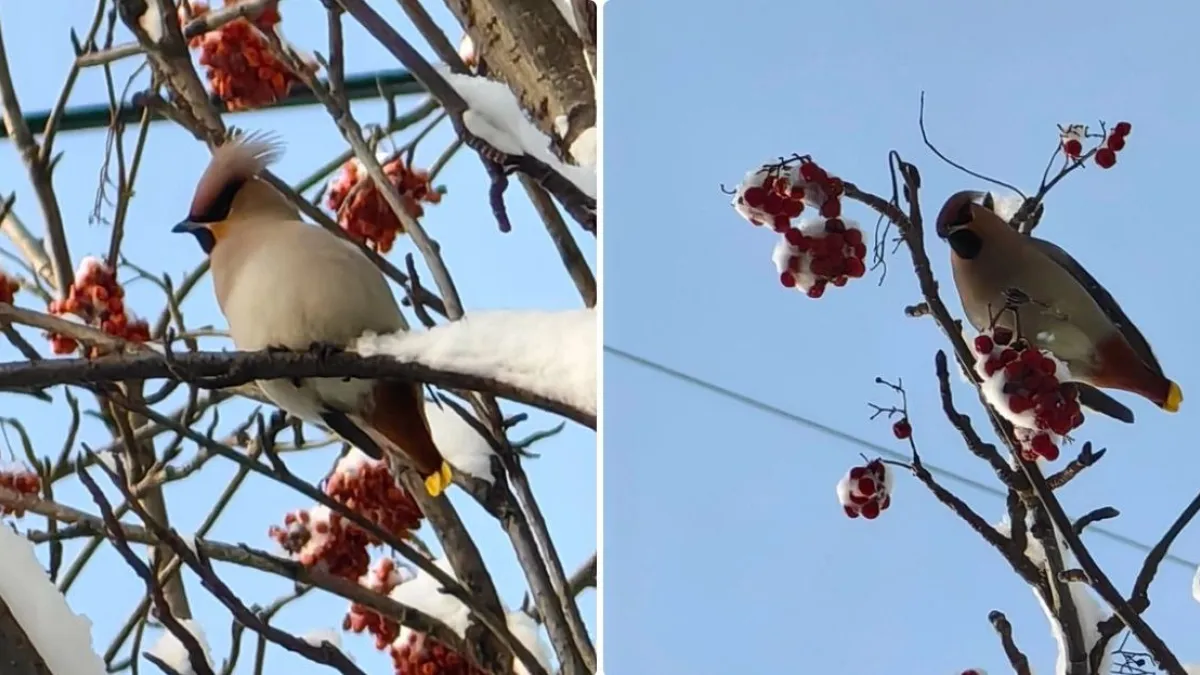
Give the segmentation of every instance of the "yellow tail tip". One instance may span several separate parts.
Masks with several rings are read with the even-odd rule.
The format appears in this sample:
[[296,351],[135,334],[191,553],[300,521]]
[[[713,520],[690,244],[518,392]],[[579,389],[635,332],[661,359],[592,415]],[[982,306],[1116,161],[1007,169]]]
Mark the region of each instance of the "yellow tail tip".
[[438,472],[426,477],[424,483],[429,496],[436,497],[443,493],[448,486],[452,483],[452,473],[450,464],[443,462]]
[[1180,387],[1175,383],[1171,381],[1169,388],[1167,399],[1163,407],[1164,410],[1173,413],[1177,412],[1183,399],[1183,395]]

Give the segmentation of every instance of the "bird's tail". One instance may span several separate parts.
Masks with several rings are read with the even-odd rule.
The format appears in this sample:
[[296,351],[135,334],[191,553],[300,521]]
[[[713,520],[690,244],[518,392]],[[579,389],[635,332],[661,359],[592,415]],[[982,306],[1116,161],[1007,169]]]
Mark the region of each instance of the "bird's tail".
[[403,382],[388,382],[380,381],[373,390],[373,405],[364,420],[367,424],[405,456],[424,481],[427,492],[432,496],[438,496],[450,485],[452,476],[451,469],[433,440],[426,415],[420,386]]
[[1125,423],[1134,423],[1134,413],[1127,407],[1099,389],[1081,382],[1071,382],[1077,391],[1080,404],[1090,409]]
[[1099,387],[1122,390],[1139,395],[1149,400],[1165,411],[1173,413],[1177,412],[1183,399],[1181,388],[1162,373],[1160,369],[1148,367],[1123,338],[1117,336],[1101,341],[1098,347],[1097,354],[1100,362],[1107,365],[1091,377],[1091,383]]

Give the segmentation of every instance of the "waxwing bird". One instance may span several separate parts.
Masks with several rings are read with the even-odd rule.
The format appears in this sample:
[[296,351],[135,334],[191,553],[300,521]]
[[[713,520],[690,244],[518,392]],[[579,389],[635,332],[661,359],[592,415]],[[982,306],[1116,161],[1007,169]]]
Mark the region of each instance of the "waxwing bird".
[[[344,348],[366,332],[393,333],[405,327],[398,305],[382,273],[358,248],[322,228],[302,222],[298,211],[256,174],[278,158],[283,147],[271,136],[251,135],[227,142],[217,149],[198,183],[188,216],[172,230],[192,234],[209,257],[216,297],[238,350],[280,349],[298,351]],[[283,410],[309,422],[322,422],[351,443],[378,458],[381,451],[399,455],[423,477],[428,492],[436,497],[450,484],[451,472],[431,435],[420,384],[399,381],[332,378],[259,380],[265,395]]]
[[979,331],[997,325],[1020,333],[1039,348],[1050,352],[1066,364],[1076,382],[1082,405],[1130,424],[1135,418],[1130,410],[1097,388],[1120,390],[1140,395],[1168,412],[1176,412],[1182,400],[1181,388],[1165,375],[1150,346],[1109,292],[1063,249],[1050,242],[1018,233],[996,213],[992,194],[965,190],[952,196],[941,209],[936,224],[937,234],[950,245],[953,276],[968,321]]

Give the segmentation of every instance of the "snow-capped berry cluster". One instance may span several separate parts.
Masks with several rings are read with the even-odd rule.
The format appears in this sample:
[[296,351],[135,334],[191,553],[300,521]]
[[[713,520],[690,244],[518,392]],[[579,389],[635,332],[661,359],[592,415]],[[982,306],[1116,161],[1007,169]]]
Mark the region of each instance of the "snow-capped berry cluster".
[[1124,149],[1126,142],[1126,138],[1131,131],[1131,124],[1127,122],[1118,122],[1113,128],[1109,130],[1104,139],[1103,146],[1097,150],[1094,159],[1097,166],[1107,169],[1115,165],[1117,158],[1117,153]]
[[459,654],[441,643],[415,631],[405,631],[405,636],[391,647],[390,652],[396,675],[486,675],[487,672],[473,665]]
[[[340,173],[330,184],[326,201],[327,206],[337,213],[337,222],[351,237],[382,253],[390,251],[397,236],[405,231],[403,226],[358,160],[352,159],[344,165]],[[384,162],[382,167],[390,182],[399,192],[407,213],[415,219],[424,216],[423,202],[433,204],[441,202],[441,194],[433,188],[428,172],[407,167],[400,157]]]
[[[356,581],[367,572],[370,561],[367,547],[382,544],[377,538],[358,527],[324,505],[318,505],[308,510],[299,510],[286,514],[283,527],[272,526],[268,533],[285,550],[307,567],[320,565],[332,574]],[[357,449],[353,449],[337,463],[331,476],[325,483],[324,492],[331,498],[369,519],[385,531],[399,538],[405,538],[419,527],[422,515],[412,496],[396,485],[385,461],[372,459]]]
[[[38,495],[41,490],[41,480],[38,474],[26,469],[0,470],[0,489],[5,489],[27,495]],[[0,504],[0,516],[12,515],[19,518],[25,514],[23,509]]]
[[1010,329],[1000,327],[976,336],[973,343],[976,359],[975,370],[983,380],[981,389],[988,403],[1012,424],[1022,445],[1022,456],[1030,462],[1040,458],[1053,461],[1059,457],[1058,439],[1081,425],[1084,419],[1075,389],[1061,386],[1071,378],[1066,366],[1051,354],[1037,349],[1022,339],[1015,339]]
[[[219,96],[230,111],[254,109],[274,103],[285,97],[297,80],[294,74],[274,56],[263,33],[276,32],[281,19],[277,2],[268,4],[260,14],[252,19],[238,19],[192,39],[189,44],[192,49],[199,50],[199,63],[206,67],[206,76],[213,92]],[[209,11],[209,6],[201,1],[191,4],[192,17],[201,16]],[[237,4],[242,0],[225,0],[225,6]]]
[[19,289],[19,283],[14,279],[10,278],[0,269],[0,303],[14,304],[15,295]]
[[[396,621],[386,618],[368,607],[353,602],[341,625],[344,630],[359,634],[366,632],[374,637],[376,650],[386,650],[390,644],[396,640],[399,634],[399,626]],[[359,585],[386,597],[399,584],[411,579],[413,575],[406,567],[400,566],[390,557],[384,557],[379,560],[370,571],[359,579]]]
[[879,458],[860,466],[853,467],[837,484],[837,494],[847,516],[854,518],[861,516],[867,519],[877,518],[881,512],[889,508],[891,501],[890,496],[893,484],[893,476],[889,467]]
[[[48,311],[52,314],[62,316],[73,316],[85,324],[99,329],[105,333],[131,342],[142,343],[150,340],[150,330],[147,321],[134,318],[127,310],[124,303],[124,289],[117,281],[114,271],[102,261],[93,257],[85,257],[75,273],[75,280],[65,299],[50,301]],[[54,354],[69,354],[78,348],[78,342],[71,337],[52,333],[48,337]],[[95,349],[88,356],[96,356]]]
[[800,226],[788,229],[777,243],[772,257],[780,276],[780,282],[784,287],[795,288],[812,298],[822,297],[829,283],[840,288],[852,278],[861,278],[866,272],[864,234],[856,223],[839,218],[831,218],[800,222]]
[[792,220],[798,218],[807,206],[817,209],[822,218],[839,218],[842,212],[841,197],[844,191],[844,183],[839,177],[832,176],[808,157],[797,156],[790,160],[765,166],[746,175],[734,195],[733,204],[736,211],[755,226],[770,224],[775,231],[783,233],[790,229]]

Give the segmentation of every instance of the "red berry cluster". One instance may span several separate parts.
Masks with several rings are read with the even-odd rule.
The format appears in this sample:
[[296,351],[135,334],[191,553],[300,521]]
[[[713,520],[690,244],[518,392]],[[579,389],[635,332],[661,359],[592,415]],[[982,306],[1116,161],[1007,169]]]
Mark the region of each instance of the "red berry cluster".
[[1024,340],[1014,340],[1012,331],[998,327],[990,334],[981,334],[974,339],[974,350],[978,354],[977,369],[986,380],[985,395],[989,395],[989,400],[1016,427],[1023,430],[1023,457],[1031,462],[1040,457],[1052,462],[1059,457],[1059,449],[1051,435],[1063,436],[1082,424],[1083,417],[1076,390],[1062,387],[1059,377],[1059,362],[1047,353],[1036,349]]
[[[322,565],[329,573],[356,581],[367,572],[370,559],[367,550],[369,546],[382,544],[377,538],[342,518],[339,514],[319,504],[311,509],[292,512],[285,516],[284,527],[271,526],[269,535],[307,567]],[[412,497],[397,485],[385,462],[372,459],[355,450],[339,461],[323,490],[329,497],[371,520],[382,529],[399,538],[405,538],[419,527],[422,514]]]
[[399,644],[393,646],[390,652],[396,675],[486,675],[486,672],[476,667],[459,654],[441,643],[415,631],[407,631]]
[[[342,625],[343,630],[359,634],[367,632],[375,638],[375,648],[381,651],[387,649],[399,636],[399,626],[396,621],[386,618],[369,608],[357,603],[352,603]],[[373,568],[359,580],[360,585],[385,597],[400,583],[405,580],[401,573],[406,569],[398,566],[392,558],[386,557],[379,560]]]
[[783,233],[792,228],[791,219],[799,218],[806,205],[817,209],[823,218],[839,218],[842,212],[841,197],[844,192],[844,183],[840,178],[832,176],[808,157],[798,157],[798,165],[793,160],[761,169],[748,175],[738,190],[734,207],[755,226],[770,223],[775,231]]
[[11,279],[0,270],[0,303],[13,304],[15,295],[19,289],[19,284],[15,279]]
[[[260,14],[251,20],[238,19],[192,39],[189,45],[200,52],[199,63],[206,67],[206,76],[212,89],[225,103],[228,111],[255,109],[271,104],[285,97],[297,80],[294,74],[273,55],[264,34],[275,31],[281,20],[277,2],[268,4]],[[201,16],[210,10],[205,3],[196,2],[191,5],[193,17]],[[237,4],[242,0],[226,0],[225,6]]]
[[[150,340],[150,331],[147,321],[132,318],[125,309],[123,287],[117,282],[115,273],[103,261],[89,257],[83,260],[65,299],[51,301],[48,308],[50,313],[56,315],[72,315],[81,319],[85,324],[98,328],[105,333],[131,342],[142,343]],[[48,337],[50,341],[52,352],[59,355],[73,353],[78,347],[77,341],[71,337],[52,333]],[[95,348],[87,356],[92,357],[98,355]]]
[[[326,203],[328,207],[338,213],[338,223],[353,238],[382,253],[390,251],[397,236],[404,232],[403,225],[358,161],[350,160],[329,187]],[[441,194],[433,188],[428,172],[407,167],[399,157],[384,163],[382,167],[390,182],[398,190],[408,215],[415,219],[424,216],[422,202],[434,204],[441,202]]]
[[[41,490],[41,480],[39,475],[31,471],[23,469],[16,470],[0,470],[0,489],[4,489],[27,495],[38,495]],[[11,515],[19,518],[24,515],[24,510],[16,507],[12,507],[0,504],[0,516]]]
[[887,466],[881,459],[875,459],[862,466],[853,467],[838,483],[837,490],[839,499],[847,516],[854,518],[861,516],[867,519],[874,519],[890,506],[891,475]]
[[1106,169],[1116,165],[1117,153],[1124,149],[1126,142],[1126,138],[1131,131],[1131,124],[1127,122],[1119,122],[1111,129],[1105,137],[1103,147],[1097,149],[1094,159],[1097,166]]
[[778,260],[784,263],[780,272],[780,282],[785,287],[802,289],[811,298],[822,297],[828,284],[840,287],[845,285],[850,278],[860,278],[866,274],[865,260],[866,250],[863,232],[854,225],[836,217],[825,220],[806,223],[803,229],[791,228],[785,232],[783,240],[776,248],[782,248]]

